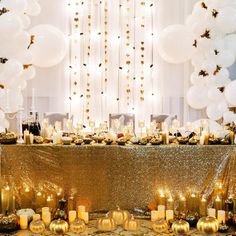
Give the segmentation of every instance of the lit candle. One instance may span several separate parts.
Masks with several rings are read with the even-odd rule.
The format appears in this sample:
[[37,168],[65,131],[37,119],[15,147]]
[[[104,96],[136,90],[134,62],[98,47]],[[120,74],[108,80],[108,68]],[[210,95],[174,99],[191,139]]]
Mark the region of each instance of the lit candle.
[[86,211],[86,207],[83,205],[79,205],[78,208],[78,212],[85,212]]
[[46,204],[47,206],[48,207],[53,210],[54,208],[55,210],[56,205],[56,201],[53,197],[52,195],[49,195],[46,200]]
[[174,210],[174,201],[172,197],[173,196],[170,196],[167,201],[167,210]]
[[157,210],[152,210],[151,213],[151,221],[157,221],[159,219],[159,215]]
[[208,208],[208,216],[215,217],[216,217],[216,209],[212,208]]
[[51,221],[51,213],[47,211],[48,212],[43,212],[42,215],[42,219],[46,227],[48,227],[50,225]]
[[28,228],[28,216],[26,215],[20,215],[20,229],[24,230]]
[[158,212],[160,219],[165,219],[165,206],[163,205],[158,205]]
[[10,188],[9,186],[5,186],[5,187],[1,189],[1,200],[2,214],[4,214],[9,211],[10,203]]
[[200,137],[200,145],[204,145],[205,137],[206,136],[202,135]]
[[197,202],[197,198],[196,194],[192,193],[189,199],[189,210],[192,212],[196,212],[197,210],[198,205]]
[[43,193],[39,191],[39,192],[36,193],[35,201],[35,205],[36,209],[38,209],[45,205],[46,203],[46,199],[43,194]]
[[161,191],[159,196],[158,199],[158,204],[161,205],[166,205],[166,199],[165,194]]
[[169,221],[174,219],[174,211],[172,210],[166,210],[166,221],[169,222]]
[[235,135],[233,131],[231,131],[230,134],[230,144],[233,145],[235,144]]
[[161,134],[162,138],[162,141],[165,146],[167,143],[167,133],[166,132],[162,132]]
[[69,223],[71,223],[75,221],[76,219],[76,214],[77,216],[76,211],[69,211]]
[[222,199],[218,196],[217,196],[214,203],[214,208],[215,206],[216,211],[221,210],[222,210]]
[[209,134],[207,132],[204,136],[204,145],[208,145],[209,143]]
[[32,205],[33,193],[30,189],[29,187],[26,187],[23,192],[22,194],[21,203],[21,208],[24,209],[28,208],[32,208]]
[[89,220],[89,213],[87,212],[78,212],[78,218],[82,220],[87,224],[88,224]]
[[181,198],[180,196],[179,205],[179,211],[182,212],[186,212],[186,199],[183,195]]
[[206,216],[207,214],[207,201],[203,196],[200,203],[199,212],[200,210],[200,216]]
[[34,214],[33,217],[33,221],[36,221],[41,219],[40,214]]
[[225,215],[226,217],[225,211],[221,210],[218,210],[217,215],[217,217],[219,224],[225,224]]

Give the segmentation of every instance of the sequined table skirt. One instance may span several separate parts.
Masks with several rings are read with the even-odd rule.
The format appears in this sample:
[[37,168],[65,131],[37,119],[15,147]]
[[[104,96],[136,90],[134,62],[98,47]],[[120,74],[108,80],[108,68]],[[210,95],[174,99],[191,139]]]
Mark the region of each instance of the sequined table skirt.
[[[23,187],[27,186],[36,191],[40,189],[51,192],[62,189],[68,196],[72,194],[78,196],[82,199],[87,199],[92,205],[93,210],[111,209],[118,205],[125,209],[132,209],[136,207],[145,207],[153,198],[157,190],[163,189],[171,191],[173,195],[192,191],[210,196],[217,180],[221,180],[227,187],[228,193],[235,193],[236,173],[236,150],[235,146],[104,146],[100,145],[88,146],[19,145],[0,146],[1,168],[1,175],[12,175],[14,178],[15,185],[19,191],[23,191]],[[20,192],[17,199],[21,203]]]

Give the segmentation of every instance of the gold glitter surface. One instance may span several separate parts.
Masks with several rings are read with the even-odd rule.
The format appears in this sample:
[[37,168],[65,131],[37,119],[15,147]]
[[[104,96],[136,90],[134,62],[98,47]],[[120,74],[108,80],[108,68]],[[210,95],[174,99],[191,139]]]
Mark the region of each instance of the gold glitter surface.
[[233,194],[235,190],[236,168],[236,150],[234,146],[124,146],[62,146],[40,145],[12,145],[8,146],[1,146],[1,175],[10,174],[14,176],[15,183],[18,189],[25,183],[30,187],[36,189],[40,186],[47,191],[57,191],[58,188],[62,188],[67,193],[75,192],[80,198],[87,199],[92,202],[93,210],[111,209],[118,205],[125,209],[132,209],[135,207],[145,207],[153,198],[157,190],[171,190],[172,194],[175,195],[189,191],[210,195],[217,180],[220,179],[226,184],[229,192]]

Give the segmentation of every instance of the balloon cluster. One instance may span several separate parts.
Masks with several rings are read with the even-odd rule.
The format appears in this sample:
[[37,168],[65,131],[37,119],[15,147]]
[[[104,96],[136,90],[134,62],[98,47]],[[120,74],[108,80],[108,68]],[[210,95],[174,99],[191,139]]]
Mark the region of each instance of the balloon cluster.
[[163,30],[160,34],[158,45],[158,51],[162,58],[168,62],[177,64],[191,60],[194,70],[190,79],[192,85],[187,93],[187,100],[189,105],[195,109],[202,109],[206,108],[206,112],[209,118],[213,120],[218,120],[223,117],[225,122],[229,122],[236,121],[236,115],[229,111],[229,106],[236,106],[236,81],[231,81],[229,77],[229,71],[227,68],[234,64],[236,56],[236,34],[232,34],[236,29],[236,0],[201,0],[195,4],[191,15],[188,16],[184,25],[172,25]]
[[2,128],[8,128],[4,113],[14,113],[22,106],[23,102],[22,90],[26,88],[27,84],[27,81],[33,79],[36,74],[35,66],[42,67],[50,67],[59,63],[65,56],[67,49],[66,39],[63,33],[56,28],[50,25],[38,25],[29,30],[31,22],[30,16],[36,16],[41,13],[41,8],[37,0],[0,0],[0,132]]

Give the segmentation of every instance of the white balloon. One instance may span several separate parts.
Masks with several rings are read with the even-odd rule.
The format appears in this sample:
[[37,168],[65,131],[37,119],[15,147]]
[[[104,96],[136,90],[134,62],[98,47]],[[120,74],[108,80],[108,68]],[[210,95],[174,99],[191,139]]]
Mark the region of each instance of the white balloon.
[[11,78],[15,77],[20,76],[20,75],[23,71],[23,65],[18,61],[14,59],[11,59],[7,61],[4,65],[4,74],[6,78]]
[[232,123],[230,122],[234,121],[235,117],[234,113],[230,111],[228,111],[223,114],[224,122],[227,123]]
[[217,60],[217,64],[223,67],[229,67],[234,64],[235,60],[235,55],[231,52],[228,50],[223,50],[225,51],[220,51],[218,55],[216,56]]
[[29,80],[33,79],[36,75],[36,70],[34,66],[31,66],[29,67],[23,71],[22,77],[26,78],[25,79],[25,80]]
[[23,27],[24,29],[28,29],[31,24],[31,20],[30,17],[24,14],[21,16],[22,24],[23,22]]
[[27,0],[1,0],[0,5],[1,8],[4,7],[12,12],[19,13],[24,13],[27,8],[28,5]]
[[22,31],[23,27],[23,25],[20,17],[15,14],[9,12],[4,14],[0,17],[0,27],[1,37],[4,38],[12,38],[16,36]]
[[33,64],[40,67],[51,67],[60,63],[64,58],[67,52],[67,42],[65,36],[60,30],[53,26],[49,25],[39,25],[37,26],[36,26],[30,30],[31,35],[35,36],[34,44],[31,45],[30,50],[32,52],[33,56]]
[[211,119],[216,121],[217,120],[221,119],[223,115],[223,112],[218,109],[218,104],[216,103],[212,103],[208,105],[206,110],[207,116]]
[[190,106],[195,109],[201,109],[205,108],[208,104],[209,103],[207,93],[208,95],[208,90],[206,86],[198,85],[194,86],[192,86],[187,93],[187,101]]
[[223,32],[228,33],[233,33],[236,29],[236,9],[235,9],[231,7],[227,7],[219,9],[218,15],[216,19],[217,22],[219,27]]
[[35,16],[39,15],[41,11],[41,7],[39,3],[37,1],[33,0],[28,0],[28,7],[26,11],[26,14],[31,16]]
[[162,58],[167,61],[167,62],[176,64],[185,62],[191,58],[195,51],[195,50],[193,46],[194,41],[194,37],[192,33],[186,26],[180,25],[171,25],[165,29],[161,32],[157,43],[158,47],[158,51]]
[[235,57],[236,55],[236,42],[235,44],[236,40],[236,34],[230,34],[232,35],[228,35],[224,38],[225,44],[226,50],[227,48],[230,52],[234,53]]
[[234,81],[233,81],[229,84],[226,86],[224,94],[225,94],[225,97],[227,101],[230,105],[236,106],[236,80]]
[[209,88],[208,92],[208,96],[209,100],[210,100],[214,102],[218,102],[218,101],[222,100],[223,97],[223,93],[215,86],[210,88]]
[[226,103],[225,99],[221,99],[223,100],[219,102],[221,103],[218,104],[218,109],[223,113],[229,110],[229,108],[227,102]]
[[23,51],[15,55],[15,59],[19,61],[21,64],[26,65],[32,64],[33,60],[33,56],[31,52],[29,51],[31,50],[23,50]]

